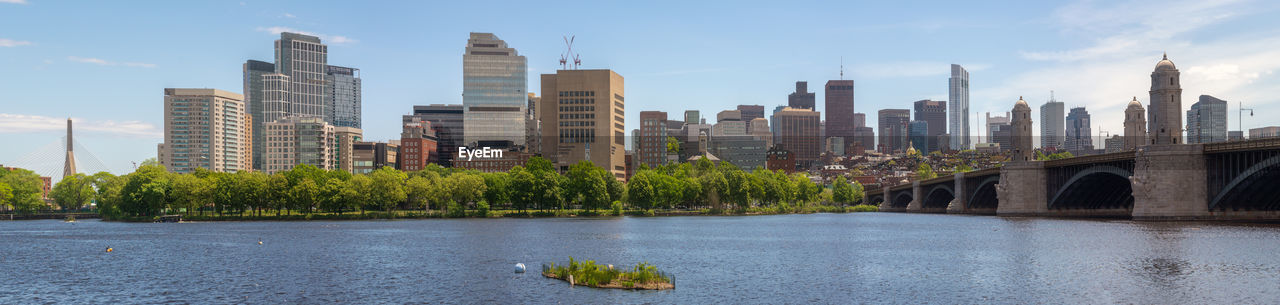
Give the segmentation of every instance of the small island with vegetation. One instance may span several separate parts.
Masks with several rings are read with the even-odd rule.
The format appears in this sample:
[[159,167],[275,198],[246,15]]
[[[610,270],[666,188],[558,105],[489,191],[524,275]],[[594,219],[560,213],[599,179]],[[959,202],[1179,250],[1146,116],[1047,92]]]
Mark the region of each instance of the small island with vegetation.
[[544,264],[542,268],[542,275],[549,278],[564,280],[573,285],[580,285],[597,288],[660,290],[671,289],[675,288],[672,277],[660,271],[654,266],[644,263],[640,263],[627,272],[614,269],[612,265],[599,265],[590,260],[580,262],[570,257],[568,265],[558,265],[554,263]]

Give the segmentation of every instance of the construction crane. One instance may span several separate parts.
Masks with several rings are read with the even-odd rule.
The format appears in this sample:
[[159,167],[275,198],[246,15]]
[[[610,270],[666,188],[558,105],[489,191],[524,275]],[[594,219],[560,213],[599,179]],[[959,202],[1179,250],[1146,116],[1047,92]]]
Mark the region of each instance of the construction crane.
[[562,53],[561,57],[559,61],[562,66],[562,69],[569,70],[568,60],[572,59],[572,67],[575,71],[581,63],[579,55],[573,52],[572,46],[575,39],[577,35],[572,35],[574,36],[563,37],[567,48],[565,53]]

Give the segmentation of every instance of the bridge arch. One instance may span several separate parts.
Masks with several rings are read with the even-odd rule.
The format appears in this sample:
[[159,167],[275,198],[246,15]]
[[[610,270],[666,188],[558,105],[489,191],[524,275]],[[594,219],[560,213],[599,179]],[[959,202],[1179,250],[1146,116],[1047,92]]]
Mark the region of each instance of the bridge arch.
[[1258,210],[1269,211],[1280,210],[1280,156],[1273,156],[1254,165],[1239,174],[1229,183],[1210,201],[1209,210]]
[[878,195],[873,195],[868,198],[868,203],[866,204],[873,205],[879,205],[885,201],[884,198],[886,197],[882,194],[876,194]]
[[937,184],[930,188],[930,190],[926,192],[922,204],[922,208],[947,208],[949,204],[955,197],[955,193],[950,185],[946,183]]
[[1134,199],[1132,193],[1132,185],[1129,178],[1133,175],[1131,171],[1110,165],[1099,165],[1084,169],[1077,173],[1067,180],[1049,202],[1049,209],[1099,209],[1132,208]]
[[995,175],[982,180],[970,191],[970,195],[967,201],[967,208],[972,209],[993,209],[998,208],[998,198],[996,192],[996,185],[999,181],[999,176]]
[[892,202],[892,206],[896,208],[906,208],[910,203],[913,200],[910,189],[905,191],[900,191],[896,193],[893,198],[894,198]]

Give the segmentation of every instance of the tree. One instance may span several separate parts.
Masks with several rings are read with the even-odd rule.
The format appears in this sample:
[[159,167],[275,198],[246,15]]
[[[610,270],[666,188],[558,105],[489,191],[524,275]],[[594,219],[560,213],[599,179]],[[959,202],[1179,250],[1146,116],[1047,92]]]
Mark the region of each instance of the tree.
[[839,176],[832,183],[832,200],[842,206],[852,202],[852,186],[848,182],[845,177]]
[[656,173],[651,170],[644,170],[636,173],[627,184],[626,197],[628,203],[634,207],[647,210],[653,208],[658,199],[657,189],[655,185]]
[[97,207],[99,214],[105,217],[117,217],[123,215],[120,209],[121,199],[121,191],[126,180],[124,177],[114,175],[107,172],[99,172],[92,176],[93,183],[96,189]]
[[121,209],[126,215],[141,216],[150,216],[157,215],[165,209],[170,201],[169,195],[170,181],[168,172],[163,166],[155,165],[143,165],[127,176],[127,180],[121,190]]
[[481,174],[485,185],[484,200],[491,205],[502,205],[509,202],[510,198],[510,174],[506,172],[497,172],[495,173],[485,173]]
[[469,203],[476,202],[483,198],[487,189],[484,178],[477,173],[462,172],[452,174],[445,178],[445,184],[451,186],[451,199],[465,206]]
[[935,173],[930,165],[926,163],[922,162],[918,166],[916,170],[916,176],[918,180],[932,179],[937,177],[936,173]]
[[666,140],[666,146],[668,154],[678,154],[680,151],[680,143],[678,139],[674,137],[669,136]]
[[351,179],[347,180],[341,194],[342,202],[341,206],[345,208],[354,209],[360,209],[362,214],[366,207],[366,203],[370,202],[373,190],[373,180],[367,175],[354,175]]
[[288,192],[288,196],[291,208],[309,213],[318,205],[318,196],[320,192],[320,186],[310,179],[303,179],[298,183],[293,185]]
[[371,183],[368,195],[368,201],[369,207],[379,210],[389,211],[399,203],[404,201],[407,197],[404,188],[404,183],[407,178],[407,174],[390,167],[383,167],[372,172],[368,175],[370,179]]
[[408,201],[412,207],[430,210],[429,204],[433,201],[432,199],[435,188],[432,181],[427,178],[420,176],[415,176],[409,178],[405,183],[405,189]]
[[96,194],[92,184],[92,178],[82,174],[73,174],[75,175],[65,177],[52,188],[50,195],[59,206],[65,210],[78,210],[89,204]]
[[6,183],[0,181],[0,207],[6,206],[13,197],[12,188]]
[[189,175],[175,175],[173,179],[171,195],[173,199],[173,206],[176,208],[185,209],[188,214],[202,207],[208,202],[212,194],[212,185],[206,180],[193,174]]
[[39,175],[29,170],[23,169],[11,169],[13,170],[0,169],[0,183],[8,184],[10,191],[10,199],[3,203],[16,210],[26,212],[34,212],[43,209],[47,206],[42,199],[43,193],[43,183]]
[[609,197],[607,183],[599,173],[606,170],[596,167],[591,161],[583,160],[571,166],[568,173],[568,184],[566,188],[567,196],[565,198],[571,202],[577,202],[581,204],[584,209],[595,210],[603,207],[609,203]]

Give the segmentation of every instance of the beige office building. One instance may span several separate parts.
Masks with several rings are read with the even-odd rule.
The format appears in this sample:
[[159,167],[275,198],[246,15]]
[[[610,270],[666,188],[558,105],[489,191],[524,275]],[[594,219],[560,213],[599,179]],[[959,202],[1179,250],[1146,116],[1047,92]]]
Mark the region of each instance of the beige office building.
[[164,93],[165,129],[164,142],[158,146],[159,162],[174,173],[189,173],[198,167],[220,172],[234,172],[240,170],[250,170],[252,162],[251,133],[249,118],[241,94],[215,89],[199,89],[165,88]]
[[362,130],[354,127],[334,127],[335,132],[336,146],[335,152],[337,160],[337,168],[349,172],[354,172],[354,163],[353,146],[355,142],[362,141]]
[[331,170],[338,167],[337,145],[337,133],[334,126],[326,122],[320,117],[306,117],[294,117],[284,118],[271,122],[264,123],[265,132],[266,158],[263,163],[265,172],[271,174],[292,169],[296,164],[308,164],[324,170]]
[[542,97],[537,111],[542,127],[542,154],[547,157],[562,171],[581,160],[589,160],[596,165],[609,170],[619,179],[625,179],[624,78],[609,69],[596,70],[559,70],[554,74],[541,74]]

